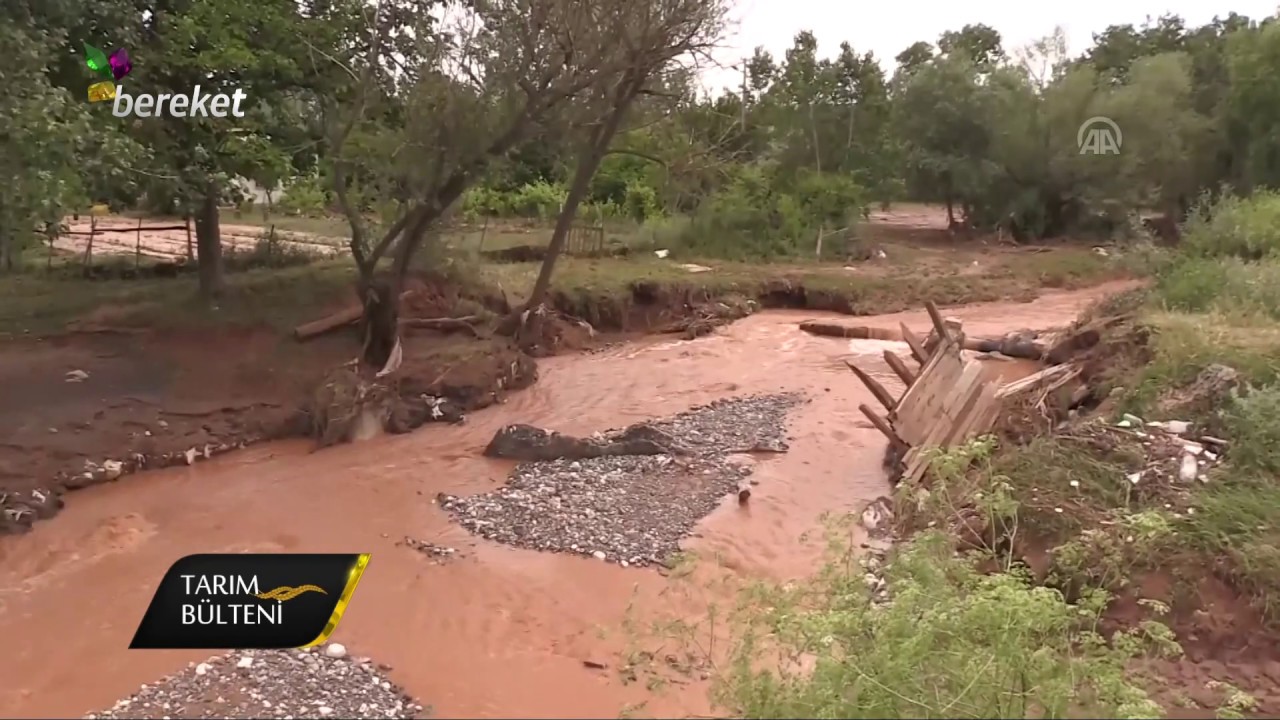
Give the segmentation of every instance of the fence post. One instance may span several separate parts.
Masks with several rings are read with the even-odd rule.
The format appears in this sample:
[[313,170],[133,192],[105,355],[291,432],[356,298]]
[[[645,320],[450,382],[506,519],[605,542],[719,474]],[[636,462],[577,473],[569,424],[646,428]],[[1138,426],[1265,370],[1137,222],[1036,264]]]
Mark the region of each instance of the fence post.
[[819,227],[816,246],[816,251],[815,255],[816,259],[820,261],[822,256],[822,251],[823,239],[825,228],[824,224]]
[[267,263],[270,267],[274,253],[276,242],[275,226],[274,223],[270,225],[267,246]]
[[191,218],[189,214],[185,216],[186,243],[187,259],[189,263],[194,262],[195,259],[192,241],[191,228]]
[[87,278],[90,274],[90,268],[92,257],[93,244],[96,233],[97,215],[91,215],[89,238],[88,240],[83,258],[83,263],[82,271]]
[[46,222],[45,232],[48,244],[48,249],[46,270],[51,273],[52,266],[52,262],[55,251],[55,244],[56,234],[53,223]]
[[138,220],[135,238],[135,270],[140,269],[140,263],[141,233],[143,222],[141,216]]
[[482,228],[477,254],[482,253],[487,233],[487,229],[489,222],[489,218],[486,214]]

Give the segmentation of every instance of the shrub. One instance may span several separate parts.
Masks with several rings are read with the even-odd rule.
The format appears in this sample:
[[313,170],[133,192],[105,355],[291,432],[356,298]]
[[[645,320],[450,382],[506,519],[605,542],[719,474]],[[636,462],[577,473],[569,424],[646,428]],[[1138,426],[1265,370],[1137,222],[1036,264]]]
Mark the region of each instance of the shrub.
[[[885,574],[893,601],[883,608],[870,607],[863,572],[850,572],[849,562],[833,560],[815,583],[793,588],[760,587],[747,602],[750,631],[743,635],[728,673],[720,678],[719,699],[741,717],[768,718],[809,717],[834,718],[978,717],[1003,718],[1091,716],[1104,717],[1160,717],[1160,710],[1140,688],[1124,679],[1125,662],[1151,645],[1170,654],[1179,650],[1165,627],[1154,622],[1106,640],[1093,630],[1107,601],[1106,593],[1091,590],[1077,603],[1068,603],[1058,591],[1036,586],[1020,571],[987,575],[977,570],[977,558],[956,558],[946,537],[928,532],[900,548]],[[783,660],[775,671],[762,669],[761,659],[777,653]]]
[[328,205],[328,197],[326,191],[321,187],[319,178],[302,178],[286,187],[277,205],[283,211],[287,214],[310,216],[322,215]]
[[1280,193],[1264,190],[1245,199],[1228,194],[1212,204],[1203,198],[1184,225],[1182,236],[1182,247],[1190,254],[1205,257],[1217,257],[1232,256],[1249,260],[1255,260],[1280,253]]
[[1280,261],[1248,262],[1235,257],[1205,257],[1189,256],[1173,263],[1160,274],[1157,283],[1157,296],[1170,309],[1188,312],[1201,312],[1216,311],[1226,313],[1257,314],[1280,320]]

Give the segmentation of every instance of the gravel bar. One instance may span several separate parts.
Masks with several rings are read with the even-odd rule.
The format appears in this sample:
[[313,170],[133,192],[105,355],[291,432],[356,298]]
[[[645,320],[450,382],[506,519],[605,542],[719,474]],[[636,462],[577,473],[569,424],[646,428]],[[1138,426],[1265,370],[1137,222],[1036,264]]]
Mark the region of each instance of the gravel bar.
[[388,680],[371,660],[349,658],[343,645],[335,643],[322,649],[237,651],[190,664],[185,670],[141,687],[137,693],[116,703],[111,709],[84,716],[89,719],[131,718],[152,719],[173,718],[384,718],[407,719],[426,717],[426,710]]
[[587,459],[521,463],[503,486],[487,493],[469,497],[439,496],[438,501],[464,528],[487,539],[522,548],[587,555],[626,566],[662,564],[679,550],[679,542],[691,534],[696,523],[717,508],[725,496],[738,490],[752,472],[748,466],[730,461],[729,454],[745,452],[786,452],[785,425],[788,412],[805,399],[800,394],[786,393],[719,400],[666,419],[646,424],[675,438],[689,455],[610,456]]

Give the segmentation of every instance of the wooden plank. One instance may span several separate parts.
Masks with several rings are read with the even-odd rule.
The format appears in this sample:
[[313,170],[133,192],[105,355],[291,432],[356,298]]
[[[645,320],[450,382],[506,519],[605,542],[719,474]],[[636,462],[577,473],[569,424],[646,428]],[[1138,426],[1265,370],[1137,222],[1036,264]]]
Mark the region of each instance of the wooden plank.
[[958,444],[964,440],[963,433],[971,423],[972,415],[976,410],[980,399],[989,383],[984,381],[981,371],[970,376],[968,384],[961,387],[956,400],[957,407],[953,408],[949,416],[952,421],[948,430],[939,441],[939,446],[950,447]]
[[916,392],[911,401],[904,407],[900,407],[894,418],[895,426],[906,440],[913,444],[920,442],[927,434],[927,428],[942,410],[946,396],[958,373],[958,369],[948,366],[941,371],[932,375],[930,379],[917,383]]
[[865,404],[859,404],[859,410],[866,416],[873,426],[881,432],[891,444],[901,448],[907,448],[906,444],[894,431],[887,421],[874,412],[870,407]]
[[975,380],[981,377],[982,369],[978,362],[969,362],[960,382],[951,386],[943,401],[940,411],[935,415],[925,437],[914,445],[913,450],[918,451],[904,474],[904,478],[915,480],[919,479],[927,469],[928,464],[925,460],[929,448],[948,448],[946,441],[956,421],[957,406],[967,402],[974,389]]
[[886,363],[908,388],[916,381],[917,377],[906,365],[904,361],[895,353],[889,350],[885,350],[883,354]]
[[1000,388],[998,395],[1002,398],[1006,398],[1058,380],[1065,381],[1080,374],[1080,368],[1069,365],[1058,365],[1045,369],[1019,380],[1006,384]]
[[909,347],[912,355],[919,364],[923,366],[927,363],[930,358],[926,352],[920,339],[907,327],[905,323],[900,323],[900,330],[904,341]]
[[903,406],[907,404],[908,400],[915,390],[917,386],[924,382],[927,382],[927,378],[934,373],[936,366],[943,361],[947,354],[943,352],[933,353],[924,364],[915,384],[911,386],[899,401],[899,407]]
[[897,403],[894,397],[877,381],[850,361],[845,361],[845,363],[863,383],[877,400],[884,406],[886,410],[892,411]]
[[959,377],[963,363],[957,348],[938,352],[921,373],[917,380],[898,403],[893,418],[896,424],[909,423],[917,423],[933,414],[936,410],[937,401],[933,398],[939,389],[945,389]]
[[946,323],[935,304],[931,301],[926,301],[925,306],[927,312],[933,324],[934,330],[942,341],[948,342],[952,340],[953,336],[948,330]]

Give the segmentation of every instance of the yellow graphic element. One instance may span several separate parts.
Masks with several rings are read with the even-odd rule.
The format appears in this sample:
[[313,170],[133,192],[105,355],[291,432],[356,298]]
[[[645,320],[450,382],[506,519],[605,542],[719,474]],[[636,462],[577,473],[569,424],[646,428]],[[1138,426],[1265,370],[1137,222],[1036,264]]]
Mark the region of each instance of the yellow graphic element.
[[312,647],[324,643],[332,634],[335,630],[349,604],[370,559],[370,554],[360,554],[349,573],[347,581],[338,601],[328,622],[317,638],[310,643],[301,647]]
[[88,98],[90,102],[96,102],[112,100],[116,97],[116,87],[113,81],[102,81],[90,85],[88,89]]
[[255,596],[261,599],[284,601],[291,600],[307,592],[318,592],[322,594],[328,594],[323,588],[312,584],[307,584],[296,587],[281,586],[264,593],[260,593]]

